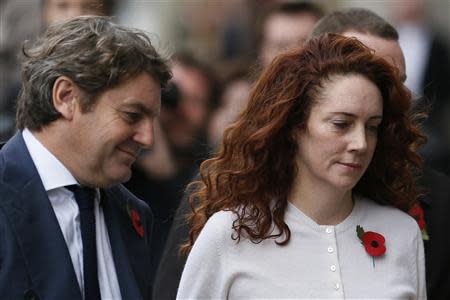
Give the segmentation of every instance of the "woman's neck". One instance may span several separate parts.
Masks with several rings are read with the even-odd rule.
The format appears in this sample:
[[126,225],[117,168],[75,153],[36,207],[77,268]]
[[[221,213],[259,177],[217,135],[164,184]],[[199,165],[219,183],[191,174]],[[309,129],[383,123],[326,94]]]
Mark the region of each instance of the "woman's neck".
[[342,222],[351,212],[353,208],[352,191],[350,190],[338,190],[332,187],[320,186],[316,184],[309,184],[303,180],[301,181],[297,179],[294,183],[288,199],[295,206],[319,225],[336,225]]

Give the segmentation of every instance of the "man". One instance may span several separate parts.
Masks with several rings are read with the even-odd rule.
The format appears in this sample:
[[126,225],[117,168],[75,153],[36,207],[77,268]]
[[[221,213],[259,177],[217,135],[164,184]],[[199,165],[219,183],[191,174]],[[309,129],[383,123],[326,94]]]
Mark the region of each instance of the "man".
[[393,5],[393,16],[396,23],[396,27],[399,32],[399,42],[404,51],[405,59],[407,66],[407,79],[405,83],[412,92],[420,96],[419,104],[427,107],[428,116],[423,124],[423,128],[428,138],[427,144],[421,150],[426,163],[433,168],[450,176],[450,86],[448,82],[450,75],[450,49],[448,45],[448,39],[442,38],[431,22],[427,22],[430,15],[429,2],[422,0],[409,0],[407,5]]
[[[427,282],[427,293],[429,299],[450,299],[450,250],[450,237],[448,233],[450,229],[450,201],[450,179],[443,174],[425,166],[421,183],[425,189],[425,196],[419,200],[425,214],[426,229],[429,235],[429,240],[424,240]],[[342,34],[346,36],[358,38],[363,43],[397,67],[402,78],[406,79],[406,69],[404,56],[398,41],[399,36],[395,28],[373,12],[363,9],[351,9],[340,11],[336,11],[326,16],[320,20],[313,30],[312,37],[318,36],[327,32]]]
[[152,217],[149,207],[126,190],[120,183],[130,179],[131,166],[141,149],[151,147],[153,143],[153,123],[160,110],[160,91],[171,75],[166,61],[156,52],[147,36],[142,32],[117,25],[104,17],[80,17],[52,26],[30,47],[24,51],[22,90],[18,101],[17,124],[20,131],[5,144],[0,151],[0,299],[11,299],[147,299],[151,298],[150,269]]
[[280,53],[284,51],[289,50],[302,45],[307,39],[317,21],[323,16],[323,12],[320,6],[310,2],[291,2],[281,3],[270,8],[263,18],[261,32],[261,41],[259,54],[262,65],[266,66]]

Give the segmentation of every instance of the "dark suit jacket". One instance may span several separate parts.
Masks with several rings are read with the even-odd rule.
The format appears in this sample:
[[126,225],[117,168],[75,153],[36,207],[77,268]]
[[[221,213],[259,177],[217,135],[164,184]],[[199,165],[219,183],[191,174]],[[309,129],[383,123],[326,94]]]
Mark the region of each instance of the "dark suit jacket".
[[450,178],[432,169],[425,168],[423,179],[423,185],[427,190],[426,196],[421,199],[421,203],[424,210],[427,229],[430,239],[424,242],[425,252],[426,274],[428,299],[439,299],[446,300],[450,299]]
[[425,108],[428,112],[429,116],[424,122],[423,126],[428,137],[428,143],[421,148],[421,152],[425,160],[429,166],[444,173],[450,177],[450,144],[447,138],[450,129],[447,127],[449,115],[450,103],[450,86],[448,83],[450,76],[450,53],[447,43],[435,34],[431,34],[430,39],[430,48],[428,56],[425,60],[425,67],[421,87],[425,98],[417,102],[421,105],[425,105]]
[[[425,167],[422,184],[427,191],[424,197],[420,200],[425,214],[425,220],[427,224],[427,229],[430,239],[424,242],[426,263],[427,289],[428,299],[437,299],[446,300],[450,299],[450,182],[450,178],[441,173]],[[191,210],[188,200],[189,190],[181,202],[174,220],[158,270],[155,280],[153,298],[160,300],[168,300],[175,299],[178,286],[187,257],[178,255],[178,251],[180,247],[188,238],[188,226],[186,222],[185,217]]]
[[[18,133],[0,149],[0,299],[82,299],[81,293],[67,246],[47,194],[23,140],[21,133]],[[153,217],[149,208],[145,203],[135,197],[122,186],[118,185],[108,189],[101,190],[103,208],[121,293],[123,299],[150,299],[151,295],[150,274],[150,246]],[[143,239],[138,235],[128,214],[127,207],[135,209],[140,216],[145,232]]]

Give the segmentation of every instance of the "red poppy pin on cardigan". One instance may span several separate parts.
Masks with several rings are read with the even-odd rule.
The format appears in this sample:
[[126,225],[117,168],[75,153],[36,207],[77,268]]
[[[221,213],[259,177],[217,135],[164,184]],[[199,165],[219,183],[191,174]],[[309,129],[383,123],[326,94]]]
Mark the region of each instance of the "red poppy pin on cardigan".
[[143,238],[144,234],[144,229],[141,223],[141,219],[139,214],[138,213],[135,209],[131,209],[127,204],[127,207],[128,213],[132,221],[132,224],[138,235],[142,238]]
[[369,231],[365,232],[362,226],[357,225],[356,229],[357,235],[365,249],[368,254],[372,256],[373,262],[373,267],[375,267],[375,257],[378,257],[384,255],[386,251],[385,238],[380,234],[375,232]]
[[416,220],[421,231],[423,241],[424,240],[429,240],[429,236],[426,229],[426,223],[424,217],[424,211],[420,204],[416,203],[409,211],[409,215],[413,217]]

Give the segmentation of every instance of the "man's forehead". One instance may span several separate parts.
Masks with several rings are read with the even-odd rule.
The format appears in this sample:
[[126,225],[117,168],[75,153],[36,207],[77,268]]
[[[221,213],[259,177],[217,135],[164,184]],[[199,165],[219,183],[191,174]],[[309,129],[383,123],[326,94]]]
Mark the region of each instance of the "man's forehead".
[[341,34],[348,37],[355,37],[365,45],[370,48],[374,50],[376,54],[384,58],[398,68],[400,72],[402,79],[405,80],[406,78],[406,71],[405,60],[403,52],[399,44],[396,40],[379,37],[371,34],[359,32],[355,30],[348,30]]
[[298,34],[302,34],[306,31],[306,37],[310,33],[315,24],[318,20],[318,18],[312,14],[307,12],[299,12],[301,13],[291,14],[276,13],[268,17],[264,25],[265,35],[269,35],[284,34],[284,31],[288,28],[290,32],[298,32]]

